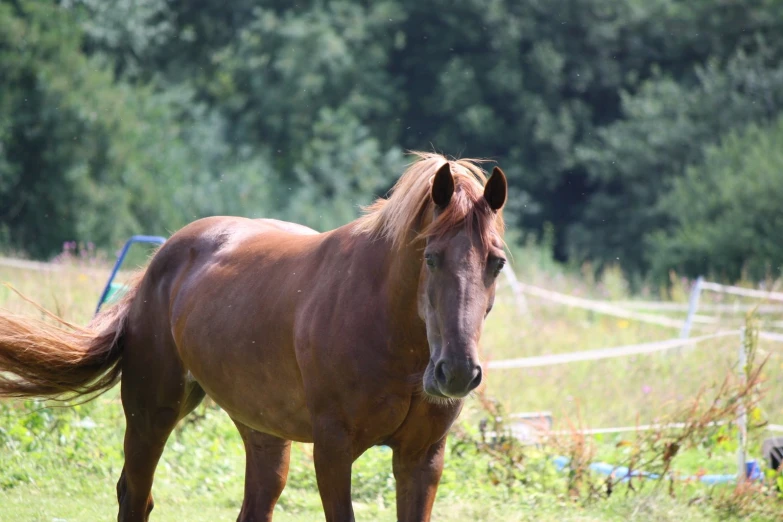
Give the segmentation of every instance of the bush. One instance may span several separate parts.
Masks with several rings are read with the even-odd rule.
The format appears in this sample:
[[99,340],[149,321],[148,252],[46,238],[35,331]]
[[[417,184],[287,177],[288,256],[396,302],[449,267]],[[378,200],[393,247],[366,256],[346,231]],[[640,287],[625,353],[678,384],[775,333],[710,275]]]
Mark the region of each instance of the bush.
[[663,277],[671,268],[690,275],[706,275],[733,281],[744,275],[755,279],[780,276],[783,263],[783,243],[779,239],[783,223],[783,117],[768,127],[750,125],[743,132],[730,132],[719,146],[706,147],[704,164],[687,169],[685,176],[674,180],[669,191],[662,199],[660,208],[674,225],[670,233],[660,232],[652,237],[650,250],[655,273]]

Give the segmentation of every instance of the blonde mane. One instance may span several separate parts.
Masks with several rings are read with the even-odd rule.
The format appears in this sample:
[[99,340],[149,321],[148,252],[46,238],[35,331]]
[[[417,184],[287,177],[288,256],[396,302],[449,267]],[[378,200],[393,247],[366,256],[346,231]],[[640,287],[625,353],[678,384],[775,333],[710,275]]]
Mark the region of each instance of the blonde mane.
[[[356,222],[354,233],[387,239],[398,249],[411,239],[411,231],[418,232],[412,239],[440,237],[459,226],[466,226],[470,230],[477,228],[482,244],[489,245],[494,234],[502,239],[504,227],[502,213],[493,211],[483,196],[486,175],[479,165],[481,160],[470,159],[450,160],[439,154],[419,152],[412,152],[417,158],[408,168],[393,187],[388,198],[380,198],[364,209],[365,214]],[[449,205],[430,223],[420,230],[427,210],[434,210],[431,195],[432,176],[448,161],[454,179],[455,190]]]

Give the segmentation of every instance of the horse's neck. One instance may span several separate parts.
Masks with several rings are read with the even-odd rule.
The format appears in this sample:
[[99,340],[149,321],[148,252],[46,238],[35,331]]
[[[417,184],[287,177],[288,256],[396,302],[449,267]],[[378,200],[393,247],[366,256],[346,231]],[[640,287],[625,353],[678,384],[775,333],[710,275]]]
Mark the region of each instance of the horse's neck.
[[391,329],[390,334],[394,337],[400,336],[402,342],[427,347],[426,328],[418,312],[419,281],[421,273],[424,241],[409,242],[400,248],[396,248],[389,239],[354,235],[350,225],[334,232],[340,234],[345,233],[352,241],[351,255],[361,257],[360,265],[366,267],[374,280],[379,274],[386,279],[378,287],[384,289],[384,301],[375,303],[379,307],[378,312],[388,314],[389,324]]
[[430,357],[425,323],[419,315],[419,282],[422,266],[423,243],[408,244],[400,248],[395,248],[390,240],[383,238],[354,235],[350,229],[346,227],[347,237],[351,238],[351,248],[341,250],[356,258],[351,263],[367,271],[365,275],[378,291],[372,303],[363,303],[371,321],[379,320],[385,327],[383,342],[391,344],[396,364],[417,375],[424,371]]
[[387,285],[390,295],[391,312],[394,316],[394,322],[405,328],[406,336],[411,335],[422,338],[417,341],[426,343],[426,330],[418,311],[419,287],[422,263],[422,254],[424,245],[415,242],[406,245],[399,249],[388,248],[389,266]]

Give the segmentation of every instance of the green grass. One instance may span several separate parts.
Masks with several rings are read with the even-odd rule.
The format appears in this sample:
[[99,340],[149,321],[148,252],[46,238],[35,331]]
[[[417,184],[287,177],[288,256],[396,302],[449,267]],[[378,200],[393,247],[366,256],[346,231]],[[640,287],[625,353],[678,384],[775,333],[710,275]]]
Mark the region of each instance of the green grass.
[[[568,498],[565,474],[555,471],[548,458],[555,450],[527,449],[512,482],[501,480],[505,464],[453,437],[435,509],[433,520],[574,521],[634,520],[774,520],[783,505],[767,493],[735,494],[731,486],[709,488],[696,484],[676,483],[671,497],[668,483],[648,484],[634,494],[621,484],[610,498]],[[33,401],[0,403],[0,521],[99,521],[116,519],[115,485],[122,465],[123,416],[116,389],[93,402],[72,408],[55,408]],[[722,380],[736,359],[737,341],[732,337],[680,352],[534,369],[489,372],[485,393],[499,400],[506,411],[553,411],[558,428],[567,428],[570,421],[593,427],[651,422],[692,398],[700,388]],[[157,472],[154,490],[156,505],[151,520],[165,521],[235,520],[242,502],[244,456],[240,438],[225,413],[212,406],[202,406],[200,421],[181,424],[169,441]],[[483,343],[484,355],[493,359],[572,351],[664,339],[676,336],[671,330],[565,308],[530,299],[530,315],[520,315],[506,289],[501,289],[496,307],[486,325]],[[82,323],[89,320],[108,271],[73,264],[56,273],[0,268],[0,281],[8,281],[25,294],[68,319]],[[353,499],[358,520],[394,521],[394,487],[389,450],[374,447],[355,463],[353,477]],[[278,506],[276,521],[323,520],[309,445],[294,444],[288,486]],[[573,294],[605,299],[629,299],[623,279],[615,272],[598,282],[522,265],[520,275],[533,284]],[[673,469],[681,474],[734,472],[736,440],[730,435],[711,439],[698,446],[684,449],[674,460]],[[755,414],[783,423],[782,346],[763,344],[760,348],[770,356],[761,409]],[[615,463],[628,456],[630,435],[594,437],[595,458]],[[487,415],[475,398],[469,401],[460,422],[461,430],[475,434],[478,420]],[[16,312],[39,313],[6,288],[0,287],[0,307]],[[764,434],[756,431],[752,437],[754,451]]]
[[[116,515],[114,485],[122,464],[121,445],[121,411],[114,395],[73,409],[41,409],[41,404],[30,402],[3,407],[2,424],[11,432],[5,435],[6,449],[1,459],[0,516],[1,521],[112,520]],[[628,520],[635,512],[638,519],[673,520],[714,520],[717,513],[709,506],[690,508],[686,502],[668,497],[664,491],[651,489],[642,495],[628,497],[624,495],[586,505],[570,501],[556,491],[559,478],[554,472],[546,480],[510,491],[487,483],[487,460],[469,452],[458,455],[453,443],[435,511],[435,520],[501,520],[514,521],[551,520]],[[242,499],[243,457],[240,439],[223,413],[209,407],[199,423],[181,427],[169,442],[158,470],[155,487],[156,504],[153,521],[199,521],[234,520]],[[353,478],[355,509],[359,520],[394,521],[393,486],[389,451],[376,447],[360,458],[355,465]],[[279,504],[277,520],[288,521],[316,520],[322,517],[315,482],[309,445],[296,444],[294,448],[288,486]],[[77,427],[85,425],[86,418],[96,422],[95,428]],[[685,498],[692,498],[692,488],[681,491]]]

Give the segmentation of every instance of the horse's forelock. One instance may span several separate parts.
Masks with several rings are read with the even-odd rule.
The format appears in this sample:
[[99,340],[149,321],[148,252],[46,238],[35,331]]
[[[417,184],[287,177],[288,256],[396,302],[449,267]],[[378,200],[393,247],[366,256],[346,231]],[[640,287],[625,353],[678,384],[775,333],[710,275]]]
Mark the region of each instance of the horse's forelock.
[[483,187],[470,183],[461,184],[458,182],[453,196],[448,206],[427,226],[417,236],[422,239],[437,239],[447,235],[456,229],[466,227],[469,236],[476,232],[480,239],[481,244],[487,249],[495,237],[502,239],[504,225],[501,215],[491,209],[489,204],[483,196]]
[[[365,233],[390,240],[397,248],[409,241],[411,231],[416,231],[416,238],[433,238],[442,237],[459,227],[466,227],[470,233],[475,229],[485,247],[493,240],[493,235],[502,238],[504,226],[501,212],[493,211],[483,196],[486,175],[479,165],[483,160],[463,159],[450,161],[441,154],[414,152],[417,157],[393,187],[387,199],[379,199],[365,209],[365,215],[357,221],[355,233]],[[430,194],[433,176],[447,161],[450,165],[455,184],[455,191],[448,206],[440,212],[434,220],[419,230],[426,212],[434,210]]]

